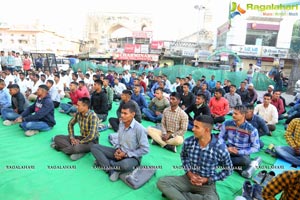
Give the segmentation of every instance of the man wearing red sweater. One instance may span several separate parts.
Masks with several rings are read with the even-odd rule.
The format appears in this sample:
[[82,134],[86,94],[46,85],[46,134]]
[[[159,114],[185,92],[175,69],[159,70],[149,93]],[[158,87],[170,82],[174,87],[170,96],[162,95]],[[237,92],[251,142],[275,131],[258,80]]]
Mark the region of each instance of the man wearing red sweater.
[[214,97],[211,98],[209,103],[209,107],[211,112],[211,116],[213,117],[215,125],[217,123],[221,123],[225,121],[225,115],[228,114],[229,110],[229,104],[227,100],[223,97],[222,96],[222,90],[220,89],[216,89],[215,92]]
[[78,83],[76,82],[71,82],[70,85],[70,96],[71,102],[65,103],[61,103],[60,106],[61,110],[59,111],[62,113],[71,114],[71,115],[77,112],[77,104],[78,100],[82,98],[82,97],[86,97],[90,98],[88,91],[87,92],[81,91],[78,88]]
[[280,91],[275,91],[272,96],[271,104],[275,106],[278,112],[278,118],[279,120],[284,118],[283,115],[285,111],[285,109],[283,101],[280,97],[281,93]]

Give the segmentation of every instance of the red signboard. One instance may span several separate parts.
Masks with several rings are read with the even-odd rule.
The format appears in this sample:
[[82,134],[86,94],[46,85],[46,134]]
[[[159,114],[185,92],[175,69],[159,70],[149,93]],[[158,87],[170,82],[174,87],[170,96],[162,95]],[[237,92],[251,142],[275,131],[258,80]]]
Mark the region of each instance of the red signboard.
[[115,54],[115,59],[120,60],[130,60],[147,61],[158,61],[159,57],[159,55],[155,54],[142,54],[126,53],[119,53]]
[[151,44],[151,49],[162,49],[164,46],[164,42],[162,41],[152,41]]
[[125,44],[124,48],[124,52],[127,53],[141,53],[141,45],[139,44]]
[[133,31],[132,36],[134,38],[152,38],[152,31]]

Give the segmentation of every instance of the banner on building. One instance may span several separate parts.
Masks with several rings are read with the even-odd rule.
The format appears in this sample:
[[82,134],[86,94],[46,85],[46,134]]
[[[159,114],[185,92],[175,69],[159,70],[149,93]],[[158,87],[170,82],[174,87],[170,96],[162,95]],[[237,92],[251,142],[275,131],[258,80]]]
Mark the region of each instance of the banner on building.
[[151,44],[151,49],[162,49],[164,46],[164,41],[152,41]]
[[121,60],[130,60],[147,61],[154,61],[154,62],[158,61],[159,57],[159,55],[153,54],[143,54],[127,53],[116,53],[114,59]]
[[153,31],[133,31],[132,33],[132,37],[135,38],[152,38],[153,33],[151,32]]

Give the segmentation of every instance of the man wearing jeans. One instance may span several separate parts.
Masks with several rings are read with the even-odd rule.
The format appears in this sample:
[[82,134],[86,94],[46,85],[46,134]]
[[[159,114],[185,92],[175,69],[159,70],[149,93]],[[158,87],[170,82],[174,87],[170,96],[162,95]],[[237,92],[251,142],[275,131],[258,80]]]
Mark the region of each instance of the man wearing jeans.
[[[54,141],[51,145],[51,147],[59,151],[61,151],[68,155],[70,155],[70,159],[75,161],[83,157],[86,153],[90,152],[90,147],[94,144],[98,144],[98,140],[99,136],[98,131],[98,124],[99,120],[97,116],[94,112],[89,109],[90,103],[90,99],[86,97],[80,98],[77,103],[78,105],[78,112],[74,116],[69,122],[68,127],[68,131],[69,135],[58,135],[54,137]],[[81,136],[75,136],[74,131],[74,126],[77,122],[80,128],[80,132]]]
[[287,142],[289,146],[283,146],[275,147],[275,149],[277,156],[296,166],[300,166],[300,119],[298,118],[294,119],[289,123],[289,124],[286,131],[285,136]]
[[251,161],[250,158],[250,154],[254,153],[259,151],[260,147],[259,136],[257,129],[252,126],[251,124],[246,121],[245,116],[248,109],[244,106],[236,106],[233,111],[233,120],[228,120],[223,123],[220,133],[218,138],[220,143],[225,143],[230,154],[233,165],[239,169],[238,172],[241,172],[241,170],[246,169],[249,165]]
[[22,111],[21,116],[16,119],[15,122],[21,123],[20,126],[25,132],[26,137],[27,136],[31,136],[36,134],[40,132],[41,131],[47,131],[51,129],[56,123],[54,117],[54,106],[52,101],[48,93],[49,88],[45,85],[40,85],[37,90],[37,98],[34,103],[30,106],[23,112]]
[[121,112],[121,119],[118,131],[118,144],[114,147],[108,147],[96,144],[91,147],[91,151],[93,155],[96,159],[95,164],[108,173],[111,181],[117,181],[121,172],[126,172],[132,170],[140,164],[143,155],[147,154],[149,151],[149,146],[147,138],[147,134],[145,128],[138,122],[134,118],[136,111],[136,107],[133,102],[130,101],[122,105]]
[[3,120],[3,125],[9,126],[10,125],[14,124],[14,120],[19,117],[20,117],[20,115],[29,105],[28,101],[20,91],[20,89],[18,85],[17,84],[13,84],[8,86],[9,92],[11,96],[11,102],[12,108],[2,108],[1,111],[2,116]]
[[[196,116],[193,129],[194,135],[185,140],[181,154],[182,166],[185,172],[185,174],[181,176],[173,176],[163,177],[157,182],[157,186],[162,193],[169,199],[175,200],[194,199],[217,200],[219,199],[216,189],[215,181],[223,180],[232,173],[232,163],[230,159],[230,156],[225,144],[219,143],[215,137],[212,137],[211,132],[214,122],[211,116],[205,115]],[[217,171],[217,168],[221,168],[222,169]]]

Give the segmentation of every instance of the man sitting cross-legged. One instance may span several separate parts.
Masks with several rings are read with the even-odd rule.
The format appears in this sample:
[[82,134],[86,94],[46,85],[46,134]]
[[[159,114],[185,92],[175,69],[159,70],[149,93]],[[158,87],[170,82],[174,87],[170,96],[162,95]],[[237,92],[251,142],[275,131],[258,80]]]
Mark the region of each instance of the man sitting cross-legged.
[[121,111],[120,119],[121,119],[118,131],[118,144],[114,147],[108,147],[96,144],[91,147],[91,151],[96,160],[95,164],[108,173],[111,181],[117,181],[121,172],[125,172],[129,171],[134,170],[135,167],[139,166],[141,162],[142,156],[149,152],[149,146],[147,138],[147,134],[145,128],[138,122],[134,118],[136,111],[136,107],[133,102],[129,101],[129,102],[122,104]]
[[176,92],[172,92],[170,95],[170,107],[166,108],[163,112],[163,116],[161,125],[162,129],[162,130],[150,127],[148,128],[148,132],[149,136],[151,136],[153,140],[153,144],[159,144],[160,146],[176,153],[176,146],[180,145],[182,144],[184,139],[184,135],[187,130],[188,121],[188,117],[186,113],[179,107],[180,99],[180,95]]
[[[169,199],[176,200],[192,199],[215,200],[219,199],[216,189],[215,181],[223,180],[232,173],[232,164],[229,153],[225,144],[218,143],[216,138],[212,136],[211,132],[214,122],[211,116],[202,115],[195,118],[193,131],[195,135],[185,139],[181,155],[182,166],[185,172],[185,174],[181,176],[173,176],[163,177],[157,182],[157,186],[162,193]],[[221,171],[216,169],[221,168]]]
[[[70,156],[71,160],[77,160],[85,155],[85,153],[90,152],[90,147],[94,144],[98,144],[99,137],[98,130],[98,124],[99,120],[97,116],[94,112],[89,109],[90,103],[90,99],[86,97],[82,97],[84,98],[79,99],[77,103],[78,107],[77,109],[78,111],[72,118],[69,122],[68,127],[68,131],[69,135],[58,135],[54,137],[54,140],[50,147],[52,147],[59,151],[61,151]],[[80,132],[81,136],[75,136],[74,131],[74,126],[77,122],[80,128]]]
[[220,143],[225,143],[230,154],[233,165],[238,168],[238,172],[240,173],[249,166],[250,162],[251,162],[250,158],[250,154],[258,152],[260,147],[259,136],[256,128],[254,128],[251,124],[246,121],[245,116],[248,109],[244,106],[236,106],[233,111],[233,120],[228,120],[223,123],[220,133],[218,138]]
[[41,84],[38,88],[36,93],[37,97],[34,103],[21,113],[20,117],[19,117],[13,122],[21,123],[20,126],[25,132],[26,137],[27,136],[31,136],[36,134],[40,132],[41,131],[47,131],[51,130],[56,123],[55,119],[54,118],[54,106],[52,101],[48,93],[49,88],[45,85]]
[[12,84],[8,86],[9,92],[11,96],[11,102],[12,108],[2,108],[1,111],[2,116],[3,120],[3,124],[7,126],[14,124],[14,120],[19,117],[22,112],[30,105],[24,95],[20,92],[20,89],[18,85],[16,84]]

